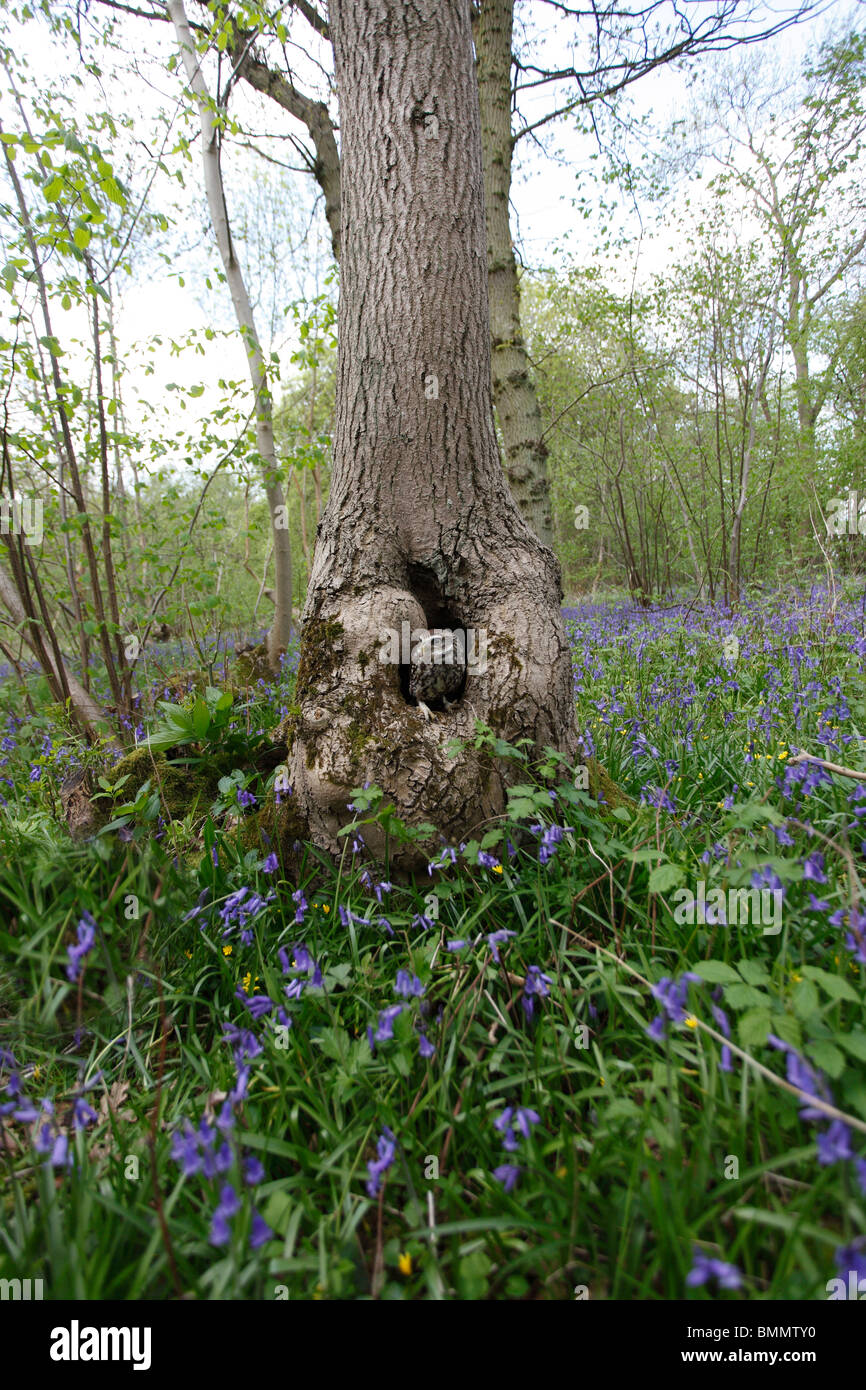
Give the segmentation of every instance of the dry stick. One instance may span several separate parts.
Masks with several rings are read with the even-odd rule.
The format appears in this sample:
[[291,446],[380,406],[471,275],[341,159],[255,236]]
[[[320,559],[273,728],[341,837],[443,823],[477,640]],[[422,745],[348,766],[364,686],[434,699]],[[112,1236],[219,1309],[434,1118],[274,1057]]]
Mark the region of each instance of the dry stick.
[[371,1278],[371,1292],[374,1298],[379,1298],[384,1277],[383,1240],[383,1212],[384,1186],[380,1189],[377,1210],[377,1231],[373,1270]]
[[165,1214],[157,1170],[156,1135],[161,1105],[161,1098],[167,1043],[167,1028],[161,979],[157,976],[157,981],[161,1035],[157,1074],[156,1096],[151,1119],[149,1142],[154,1199],[161,1236],[168,1260],[175,1291],[179,1299],[183,1297],[183,1290],[179,1277]]
[[807,753],[802,752],[788,759],[788,766],[797,763],[807,762],[818,765],[829,771],[858,780],[866,780],[866,771],[859,771],[842,766]]
[[[846,1113],[783,1079],[692,1013],[696,1026],[749,1064],[772,1083],[796,1096],[813,1108],[819,1109],[830,1118],[840,1120],[866,1134],[866,1123]],[[603,947],[584,938],[581,933],[552,920],[554,925],[560,926],[588,949],[599,952],[619,965],[648,989],[652,988],[651,984],[625,960]]]

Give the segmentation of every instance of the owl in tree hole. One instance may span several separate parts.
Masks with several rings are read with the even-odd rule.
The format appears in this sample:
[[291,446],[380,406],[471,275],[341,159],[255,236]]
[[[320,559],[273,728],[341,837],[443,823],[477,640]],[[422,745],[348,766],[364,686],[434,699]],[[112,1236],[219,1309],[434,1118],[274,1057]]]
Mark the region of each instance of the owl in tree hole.
[[413,644],[410,660],[409,692],[416,700],[425,720],[433,717],[427,703],[442,700],[448,708],[451,701],[456,700],[463,686],[466,672],[465,653],[465,644],[461,633],[456,634],[450,631],[433,631]]

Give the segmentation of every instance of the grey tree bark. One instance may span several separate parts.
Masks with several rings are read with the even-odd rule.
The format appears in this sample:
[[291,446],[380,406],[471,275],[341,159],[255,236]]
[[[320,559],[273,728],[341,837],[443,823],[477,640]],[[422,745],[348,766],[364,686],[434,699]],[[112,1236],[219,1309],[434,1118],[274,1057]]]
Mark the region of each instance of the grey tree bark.
[[[353,788],[375,781],[406,823],[434,822],[452,842],[503,809],[509,768],[482,750],[449,751],[451,739],[471,740],[477,716],[509,742],[524,737],[575,756],[571,660],[560,609],[560,574],[554,556],[529,529],[505,483],[493,425],[480,122],[468,0],[444,5],[435,0],[332,0],[330,12],[342,130],[342,242],[334,462],[331,493],[319,530],[305,612],[289,765],[294,800],[316,844],[335,851]],[[452,707],[427,720],[406,694],[406,663],[382,658],[404,622],[414,631],[435,628],[472,629],[481,661],[469,668],[464,692]],[[408,869],[423,863],[418,847],[399,846],[391,862]],[[369,847],[381,854],[384,843],[373,834]]]
[[[513,0],[484,0],[475,28],[481,119],[494,399],[504,447],[504,466],[512,492],[527,522],[546,545],[553,547],[552,507],[540,411],[520,323],[518,271],[512,243],[509,216],[512,151],[511,111]],[[268,67],[249,46],[237,40],[238,73],[257,90],[267,95],[305,125],[316,150],[315,176],[322,190],[335,258],[340,257],[340,158],[326,105],[310,99],[280,73]]]

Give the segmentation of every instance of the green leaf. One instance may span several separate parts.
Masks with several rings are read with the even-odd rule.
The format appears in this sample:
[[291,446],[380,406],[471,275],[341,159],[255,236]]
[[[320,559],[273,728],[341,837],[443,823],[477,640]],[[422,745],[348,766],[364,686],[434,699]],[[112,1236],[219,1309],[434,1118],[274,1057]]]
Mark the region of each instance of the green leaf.
[[768,1008],[752,1008],[740,1016],[738,1020],[738,1035],[741,1045],[746,1049],[752,1049],[763,1046],[771,1029],[772,1016]]
[[809,1044],[806,1049],[806,1055],[823,1071],[832,1079],[836,1079],[841,1076],[845,1068],[845,1058],[838,1048],[826,1040],[822,1040]]
[[805,1020],[817,1012],[819,1008],[819,998],[816,986],[810,981],[804,979],[796,985],[792,993],[792,1004],[795,1014],[800,1018]]
[[748,984],[742,983],[736,983],[727,987],[724,992],[725,1001],[733,1010],[740,1010],[750,1008],[770,1009],[772,1003],[770,996]]
[[858,1032],[845,1035],[839,1035],[836,1040],[841,1047],[858,1060],[866,1062],[866,1033]]
[[734,969],[729,964],[711,959],[696,963],[693,968],[702,979],[712,983],[727,984],[739,984],[739,977]]
[[807,979],[812,980],[831,998],[835,1000],[845,1000],[859,1004],[860,1000],[856,991],[848,980],[817,967],[807,966],[802,968],[802,973]]
[[81,250],[85,250],[89,246],[91,239],[91,233],[89,227],[83,224],[79,224],[73,231],[73,240],[75,245]]
[[200,696],[194,703],[191,718],[191,723],[194,736],[198,739],[204,738],[210,726],[211,718],[210,712],[205,701]]
[[481,1250],[476,1250],[472,1254],[465,1256],[460,1260],[458,1270],[458,1282],[462,1297],[467,1300],[476,1301],[483,1299],[488,1289],[488,1275],[492,1267],[491,1259]]
[[737,962],[737,968],[740,974],[749,985],[762,985],[768,983],[770,978],[765,966],[759,962],[744,959]]
[[772,1031],[782,1040],[799,1049],[801,1045],[801,1031],[799,1022],[794,1016],[788,1013],[776,1013],[773,1017],[773,1024]]
[[649,878],[649,892],[654,893],[663,893],[669,891],[683,882],[685,875],[683,870],[680,866],[668,863],[656,866],[651,872]]

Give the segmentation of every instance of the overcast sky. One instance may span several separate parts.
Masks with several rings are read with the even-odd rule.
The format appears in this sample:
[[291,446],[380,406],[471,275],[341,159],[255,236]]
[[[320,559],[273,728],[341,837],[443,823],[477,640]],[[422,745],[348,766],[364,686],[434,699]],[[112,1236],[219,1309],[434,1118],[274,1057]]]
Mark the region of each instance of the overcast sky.
[[[152,249],[139,263],[134,280],[122,282],[117,328],[122,349],[151,340],[151,351],[138,354],[126,385],[131,404],[136,392],[178,414],[176,397],[164,391],[166,384],[205,385],[205,395],[189,403],[183,425],[210,412],[219,394],[214,384],[219,377],[246,378],[245,356],[236,338],[203,343],[204,353],[174,353],[168,341],[202,333],[214,321],[232,330],[231,306],[225,285],[207,289],[204,276],[218,264],[205,212],[197,144],[191,162],[182,165],[186,187],[159,175],[152,194],[173,220],[170,233],[158,243],[170,266]],[[329,259],[329,244],[323,212],[311,213],[316,191],[311,179],[283,172],[234,142],[225,155],[230,213],[237,233],[248,223],[251,237],[242,246],[252,293],[258,300],[259,334],[280,350],[284,377],[288,372],[294,330],[282,311],[291,300],[321,291]],[[520,257],[530,269],[591,260],[598,229],[575,209],[578,196],[593,196],[596,141],[580,132],[576,121],[568,118],[546,128],[539,138],[519,141],[513,192],[512,226]],[[33,21],[16,39],[17,51],[30,59],[31,77],[50,72],[79,105],[103,101],[118,114],[135,114],[134,139],[153,153],[161,140],[158,112],[179,112],[181,77],[165,66],[174,47],[170,27],[123,18],[117,21],[117,54],[105,53],[86,37],[85,50],[100,61],[104,76],[76,90],[76,62],[69,47],[46,44],[44,27]],[[769,41],[761,50],[761,64],[799,63],[832,28],[864,14],[863,0],[838,0],[822,5],[816,17]],[[241,83],[234,105],[256,146],[278,160],[297,166],[298,158],[284,134],[301,130],[274,104],[249,95]],[[635,85],[630,98],[632,112],[661,126],[687,113],[692,97],[686,75],[666,67]],[[539,56],[560,67],[572,62],[569,40],[574,28],[550,6],[518,0],[518,38],[528,39]],[[644,211],[637,274],[651,273],[671,254],[670,228],[654,231],[652,213]],[[315,60],[327,64],[328,50],[322,45],[309,61],[296,48],[288,51],[301,83],[321,96],[327,89]],[[634,247],[608,263],[608,272],[624,291],[633,281],[638,253]],[[520,98],[520,115],[531,122],[548,109],[550,90]],[[265,248],[277,270],[255,277],[250,269]],[[620,226],[637,230],[638,220],[627,199],[622,199]],[[704,78],[728,59],[712,54],[701,61]],[[5,128],[18,127],[6,94],[1,104]],[[76,328],[74,312],[56,325],[61,334]],[[195,126],[178,116],[172,129],[195,133]],[[778,17],[788,6],[777,0],[766,11]],[[90,11],[101,25],[105,12],[96,4]],[[255,197],[244,193],[259,174]],[[634,141],[633,159],[641,158],[641,141]],[[310,30],[297,31],[308,43]]]

